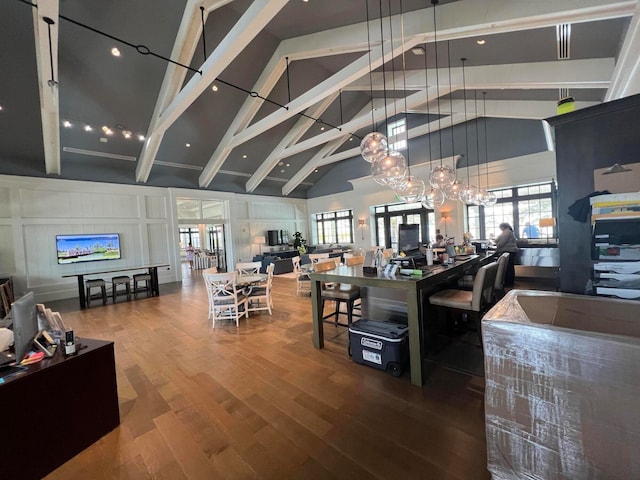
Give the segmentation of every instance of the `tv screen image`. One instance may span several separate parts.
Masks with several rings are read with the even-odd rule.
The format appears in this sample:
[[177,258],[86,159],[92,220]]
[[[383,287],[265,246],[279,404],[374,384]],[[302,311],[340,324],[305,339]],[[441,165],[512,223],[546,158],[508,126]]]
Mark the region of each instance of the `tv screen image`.
[[56,236],[56,243],[58,264],[66,264],[90,261],[113,260],[121,258],[120,239],[118,234],[77,234],[75,235],[60,235]]

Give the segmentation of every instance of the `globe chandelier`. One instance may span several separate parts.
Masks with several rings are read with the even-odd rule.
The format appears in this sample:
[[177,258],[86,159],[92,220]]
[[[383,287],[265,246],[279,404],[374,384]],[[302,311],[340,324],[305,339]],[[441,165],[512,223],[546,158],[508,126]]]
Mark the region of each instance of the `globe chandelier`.
[[469,141],[468,115],[467,108],[466,76],[465,75],[465,63],[468,58],[461,58],[462,66],[463,90],[464,117],[465,125],[465,141],[466,161],[467,183],[463,185],[457,193],[459,201],[467,205],[473,205],[477,200],[478,194],[478,190],[475,186],[471,185],[470,178],[470,168]]

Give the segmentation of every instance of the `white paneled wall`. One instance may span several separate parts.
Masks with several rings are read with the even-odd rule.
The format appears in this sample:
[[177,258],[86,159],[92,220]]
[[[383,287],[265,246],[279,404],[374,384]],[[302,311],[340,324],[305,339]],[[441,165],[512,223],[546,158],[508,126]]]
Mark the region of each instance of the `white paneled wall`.
[[[167,189],[21,177],[0,176],[0,272],[13,273],[17,294],[32,289],[40,302],[77,296],[76,278],[62,278],[63,275],[133,267],[151,264],[170,264],[170,269],[159,269],[159,281],[163,283],[179,280],[180,271],[175,247],[177,231],[172,222],[170,193]],[[123,258],[116,260],[58,265],[55,238],[59,235],[80,233],[119,233]]]

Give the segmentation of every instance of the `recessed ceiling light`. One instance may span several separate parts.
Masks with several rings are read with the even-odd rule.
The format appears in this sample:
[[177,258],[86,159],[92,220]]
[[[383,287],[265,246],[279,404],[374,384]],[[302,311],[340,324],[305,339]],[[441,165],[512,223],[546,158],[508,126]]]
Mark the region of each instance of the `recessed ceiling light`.
[[191,144],[190,143],[186,143],[185,145],[187,148],[191,147]]
[[111,54],[116,57],[120,57],[121,53],[118,48],[114,47],[111,50]]
[[322,131],[326,130],[325,129],[325,127],[323,126],[319,129]]
[[484,45],[486,42],[486,40],[482,39],[480,39],[475,42],[479,45]]
[[104,126],[103,125],[102,130],[106,135],[112,135],[113,133],[113,132],[108,126]]
[[278,164],[278,166],[283,166],[284,164],[283,160],[282,162],[281,160]]
[[246,159],[247,157],[247,155],[245,154],[241,156],[243,157],[241,158]]
[[84,130],[88,132],[92,131],[92,127],[89,125],[85,125]]
[[1,110],[2,112],[3,108],[0,104],[0,112]]
[[212,85],[211,89],[213,90],[211,91],[217,92],[218,90],[218,86],[214,84],[215,85]]
[[66,120],[64,122],[63,120],[63,125],[65,128],[69,128],[73,126],[72,125],[70,121]]
[[286,171],[283,169],[281,169],[280,172],[283,173]]
[[108,141],[109,140],[105,137],[101,137],[99,141],[103,143],[107,143]]
[[316,173],[320,170],[317,169],[315,169],[314,172]]
[[122,132],[124,137],[127,139],[131,138],[132,134],[131,131],[125,130]]
[[287,162],[286,167],[290,167],[290,163],[288,163]]
[[139,141],[143,141],[145,140],[145,136],[141,134],[139,134],[138,137]]
[[411,52],[415,55],[423,55],[425,54],[425,50],[424,48],[420,46],[417,46],[413,48],[412,47]]
[[351,137],[350,136],[349,141],[353,141],[353,137]]

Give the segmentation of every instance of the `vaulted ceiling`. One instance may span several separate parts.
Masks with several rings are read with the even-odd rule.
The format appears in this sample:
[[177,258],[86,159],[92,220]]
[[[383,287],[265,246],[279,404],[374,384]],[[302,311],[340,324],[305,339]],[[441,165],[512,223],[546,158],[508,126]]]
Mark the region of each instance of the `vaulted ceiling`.
[[[434,33],[434,8],[429,0],[134,0],[40,0],[37,7],[23,0],[4,0],[0,6],[0,61],[4,71],[0,77],[0,173],[239,192],[307,197],[349,189],[342,180],[366,175],[368,166],[359,156],[359,139],[374,128],[385,130],[385,120],[408,119],[410,161],[415,164],[469,149],[460,133],[466,121],[473,128],[476,117],[489,117],[490,160],[532,153],[548,148],[541,120],[554,114],[561,89],[567,89],[579,108],[640,92],[638,21],[640,16],[636,0],[560,0],[541,2],[522,0],[441,0],[435,9],[437,29]],[[556,25],[571,24],[568,58],[559,58]],[[486,102],[475,102],[480,92],[486,92]],[[466,57],[464,81],[461,60]],[[445,146],[433,146],[446,137]]]

